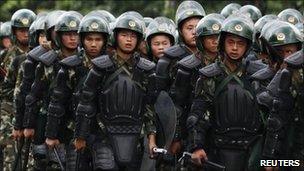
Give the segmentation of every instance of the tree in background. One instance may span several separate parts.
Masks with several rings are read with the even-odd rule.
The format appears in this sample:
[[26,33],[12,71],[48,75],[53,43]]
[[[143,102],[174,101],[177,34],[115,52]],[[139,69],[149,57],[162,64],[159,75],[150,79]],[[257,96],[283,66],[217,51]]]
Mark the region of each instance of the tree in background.
[[[126,0],[124,1],[114,0],[62,0],[58,1],[50,0],[39,1],[35,0],[2,0],[0,3],[0,9],[1,13],[0,17],[0,21],[6,21],[10,19],[12,14],[17,10],[23,8],[27,8],[32,10],[38,13],[42,11],[49,11],[55,9],[69,10],[73,10],[78,11],[85,15],[90,11],[98,9],[107,10],[113,14],[117,17],[123,12],[131,10],[140,12],[144,17],[148,17],[166,16],[170,18],[174,19],[175,12],[177,7],[183,0]],[[293,0],[289,1],[283,0],[215,0],[211,1],[201,0],[196,0],[202,4],[205,9],[207,13],[220,12],[223,7],[231,2],[235,2],[244,5],[251,4],[257,6],[261,10],[263,14],[277,14],[284,9],[289,8],[294,8],[302,12],[304,11],[304,2],[301,0]]]

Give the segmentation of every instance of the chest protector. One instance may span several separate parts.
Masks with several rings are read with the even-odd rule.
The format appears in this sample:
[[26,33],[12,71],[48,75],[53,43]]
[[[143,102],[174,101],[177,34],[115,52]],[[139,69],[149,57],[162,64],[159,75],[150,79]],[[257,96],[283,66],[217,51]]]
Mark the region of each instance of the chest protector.
[[236,80],[239,77],[232,79],[223,87],[222,91],[219,91],[215,97],[215,116],[214,120],[215,130],[216,135],[225,137],[226,141],[221,143],[233,145],[233,143],[240,143],[237,145],[245,146],[249,144],[250,139],[256,135],[261,125],[261,121],[256,102],[255,97],[249,90],[249,83],[246,83],[246,81]]
[[141,129],[143,122],[143,116],[144,100],[145,93],[140,84],[135,81],[128,75],[122,72],[111,81],[108,86],[106,85],[102,94],[102,98],[98,99],[101,104],[98,106],[102,106],[102,119],[104,124],[110,141],[113,147],[116,158],[119,163],[123,164],[127,164],[133,161],[136,150]]

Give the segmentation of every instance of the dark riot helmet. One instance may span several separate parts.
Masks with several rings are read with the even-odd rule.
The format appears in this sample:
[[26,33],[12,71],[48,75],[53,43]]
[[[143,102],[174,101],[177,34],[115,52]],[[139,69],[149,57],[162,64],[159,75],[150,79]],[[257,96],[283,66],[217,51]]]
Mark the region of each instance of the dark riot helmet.
[[244,54],[244,56],[245,58],[248,54],[251,48],[253,37],[254,24],[250,18],[244,15],[240,14],[232,14],[234,15],[230,15],[227,19],[225,19],[222,25],[222,27],[219,38],[219,51],[223,57],[224,56],[225,56],[224,52],[225,52],[224,42],[227,34],[230,34],[238,36],[247,40],[247,48]]
[[262,14],[260,10],[256,7],[252,5],[246,5],[244,6],[239,9],[240,13],[242,13],[246,15],[251,18],[254,23],[260,18],[262,17]]
[[81,16],[77,15],[75,15],[74,11],[68,12],[66,12],[60,16],[60,17],[55,25],[54,31],[56,32],[56,37],[55,41],[56,45],[58,48],[62,46],[61,37],[63,32],[77,32],[78,30],[81,18]]
[[13,14],[11,18],[11,22],[12,36],[13,42],[16,42],[15,31],[16,28],[29,28],[32,23],[33,23],[36,18],[36,14],[32,11],[28,9],[19,9]]
[[214,13],[210,14],[208,14],[208,15],[201,19],[197,25],[196,30],[196,44],[199,50],[202,52],[204,51],[204,47],[202,41],[202,37],[212,35],[219,35],[221,30],[222,24],[225,19],[225,17],[220,14]]
[[81,20],[78,32],[80,37],[80,46],[83,47],[83,41],[85,37],[86,33],[98,33],[102,34],[105,42],[103,46],[103,50],[100,52],[102,53],[105,51],[109,35],[110,31],[108,22],[102,17],[95,16],[91,16],[89,17],[85,17]]
[[115,48],[117,45],[117,35],[119,31],[119,30],[123,29],[132,31],[136,33],[137,35],[137,46],[136,46],[137,48],[143,38],[144,30],[144,22],[142,21],[138,18],[134,16],[129,14],[125,14],[117,18],[115,25],[113,29],[114,44],[113,45]]
[[53,41],[53,42],[56,40],[52,40],[51,35],[57,21],[63,13],[67,12],[65,11],[60,10],[57,10],[53,11],[47,14],[45,24],[46,36],[48,41]]
[[222,9],[220,14],[224,16],[226,18],[230,16],[232,14],[236,13],[241,7],[242,6],[236,3],[231,3],[227,5]]
[[299,11],[295,9],[289,9],[291,8],[287,9],[286,9],[282,11],[278,14],[278,16],[280,20],[288,22],[294,25],[298,24],[296,23],[300,23],[304,24],[304,17]]

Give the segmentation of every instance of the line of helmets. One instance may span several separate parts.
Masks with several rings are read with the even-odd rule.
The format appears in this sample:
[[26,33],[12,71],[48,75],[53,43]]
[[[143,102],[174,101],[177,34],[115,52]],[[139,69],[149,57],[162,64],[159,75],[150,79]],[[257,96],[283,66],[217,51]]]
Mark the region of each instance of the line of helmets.
[[[80,13],[76,11],[70,11],[56,10],[49,12],[42,12],[36,15],[34,12],[28,9],[18,9],[12,16],[10,21],[0,23],[0,49],[5,48],[2,39],[10,39],[14,44],[16,37],[13,30],[16,28],[29,28],[29,47],[33,48],[39,45],[39,34],[44,33],[48,41],[53,41],[56,46],[60,47],[61,43],[59,37],[61,32],[70,31],[77,31],[81,37],[82,33],[91,32],[100,32],[105,34],[107,38],[107,43],[109,48],[115,46],[115,30],[123,28],[132,30],[139,34],[142,39],[138,49],[143,56],[155,61],[163,54],[153,54],[151,48],[151,39],[156,35],[166,35],[170,40],[170,45],[183,43],[184,39],[181,35],[181,26],[185,20],[194,17],[199,17],[201,18],[196,27],[196,46],[202,52],[204,48],[200,38],[202,36],[218,34],[222,31],[232,33],[253,41],[253,50],[258,51],[266,50],[259,38],[264,38],[273,46],[278,46],[287,44],[303,42],[303,29],[304,17],[298,10],[289,8],[282,11],[277,15],[271,14],[262,15],[261,11],[256,7],[252,5],[246,5],[242,6],[236,3],[231,3],[227,5],[218,13],[212,13],[207,15],[202,5],[195,1],[184,1],[177,7],[175,18],[175,22],[170,18],[163,16],[154,18],[148,17],[143,17],[139,12],[133,11],[129,11],[125,12],[116,18],[113,14],[105,10],[95,10],[90,12],[84,16]],[[51,35],[53,29],[57,34],[54,39]],[[232,22],[228,21],[235,20]]]

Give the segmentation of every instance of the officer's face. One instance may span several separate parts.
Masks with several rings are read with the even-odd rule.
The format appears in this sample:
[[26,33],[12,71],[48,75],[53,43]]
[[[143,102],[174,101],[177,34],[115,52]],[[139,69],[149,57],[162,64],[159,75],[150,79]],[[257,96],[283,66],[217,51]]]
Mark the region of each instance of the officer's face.
[[297,51],[298,50],[298,46],[295,44],[289,44],[287,45],[277,46],[276,49],[281,57],[286,58]]
[[89,33],[87,34],[86,34],[83,41],[84,47],[86,51],[86,55],[87,53],[89,57],[96,57],[100,55],[102,48],[103,47],[105,43],[103,35],[100,33]]
[[185,21],[184,22],[181,27],[181,33],[184,40],[184,42],[187,46],[194,47],[196,46],[196,41],[195,43],[196,36],[195,38],[196,32],[196,28],[198,21],[199,23],[200,18],[194,17],[192,18],[190,18]]
[[39,40],[39,45],[47,44],[47,41],[45,33],[41,32],[40,34],[39,32],[39,37],[38,42]]
[[210,52],[213,53],[217,53],[218,51],[217,47],[218,45],[218,35],[207,35],[209,36],[204,36],[202,39],[203,45],[205,50]]
[[12,43],[11,44],[11,39],[9,37],[5,37],[3,38],[2,39],[2,43],[3,47],[7,49],[7,48],[11,47]]
[[15,31],[16,38],[19,43],[23,45],[29,44],[28,43],[28,28],[16,28]]
[[227,34],[225,38],[224,45],[226,54],[232,59],[235,60],[237,60],[243,57],[243,56],[246,51],[247,47],[247,43],[246,39],[243,38],[235,35]]
[[118,33],[117,37],[118,47],[123,52],[127,54],[131,53],[135,50],[137,43],[137,36],[135,32],[127,30],[120,30]]
[[65,48],[70,49],[76,49],[78,45],[79,38],[78,33],[73,31],[74,32],[63,32],[62,37],[62,43]]
[[154,57],[159,58],[163,56],[164,52],[165,49],[171,46],[170,40],[168,36],[164,35],[156,35],[151,38],[151,47],[152,53]]

